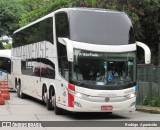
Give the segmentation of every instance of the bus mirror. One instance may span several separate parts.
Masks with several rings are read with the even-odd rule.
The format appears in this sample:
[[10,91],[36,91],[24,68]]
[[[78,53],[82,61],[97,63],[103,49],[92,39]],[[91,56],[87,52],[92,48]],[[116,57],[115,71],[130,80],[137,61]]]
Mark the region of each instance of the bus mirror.
[[73,62],[73,58],[74,60],[73,55],[73,47],[71,43],[69,42],[67,42],[67,47],[66,45],[67,49],[67,53],[68,61]]
[[137,46],[138,46],[144,49],[145,57],[145,64],[150,64],[151,62],[151,52],[149,48],[146,44],[140,42],[136,42]]
[[69,38],[63,38],[59,37],[58,40],[61,44],[65,45],[67,50],[67,55],[68,61],[73,62],[74,61],[73,54],[73,47],[69,40],[67,39]]

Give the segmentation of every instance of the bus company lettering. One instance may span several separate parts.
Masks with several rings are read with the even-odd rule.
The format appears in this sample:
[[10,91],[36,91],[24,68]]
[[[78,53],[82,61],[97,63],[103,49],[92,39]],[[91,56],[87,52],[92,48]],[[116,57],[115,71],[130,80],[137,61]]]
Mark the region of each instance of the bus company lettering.
[[87,56],[95,57],[99,57],[99,54],[95,53],[79,53],[79,57],[80,56],[86,57],[84,56],[88,57]]
[[104,96],[110,97],[114,97],[118,96],[114,93],[101,93],[97,95],[100,96]]
[[48,56],[52,56],[54,54],[48,54],[51,53],[55,53],[51,51],[55,50],[53,48],[53,47],[52,43],[51,43],[47,41],[44,41],[36,43],[23,46],[17,47],[18,48],[13,48],[13,56],[16,57],[20,57],[24,59],[29,59],[41,57],[42,58],[48,58]]

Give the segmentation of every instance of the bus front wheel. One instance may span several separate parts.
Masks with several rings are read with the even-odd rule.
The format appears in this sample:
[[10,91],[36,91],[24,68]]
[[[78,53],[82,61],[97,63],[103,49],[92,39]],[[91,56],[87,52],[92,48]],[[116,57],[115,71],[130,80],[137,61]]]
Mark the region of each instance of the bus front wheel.
[[54,109],[56,115],[61,115],[63,113],[63,109],[59,108],[56,104],[56,94],[55,96]]

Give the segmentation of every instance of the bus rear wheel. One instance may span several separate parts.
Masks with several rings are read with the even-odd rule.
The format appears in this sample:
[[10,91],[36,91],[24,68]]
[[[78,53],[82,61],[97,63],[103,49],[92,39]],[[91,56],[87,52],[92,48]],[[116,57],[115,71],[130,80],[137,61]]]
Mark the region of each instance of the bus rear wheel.
[[54,107],[55,102],[54,104],[55,100],[55,93],[53,88],[51,88],[49,92],[49,98],[47,100],[47,109],[49,110],[53,110],[55,106]]
[[42,100],[45,105],[47,102],[47,89],[45,85],[43,85],[42,94]]
[[18,83],[16,83],[16,88],[17,96],[20,97],[20,87]]
[[17,96],[21,98],[22,99],[26,98],[25,97],[25,95],[21,90],[21,83],[19,82],[20,83],[16,83],[17,91]]

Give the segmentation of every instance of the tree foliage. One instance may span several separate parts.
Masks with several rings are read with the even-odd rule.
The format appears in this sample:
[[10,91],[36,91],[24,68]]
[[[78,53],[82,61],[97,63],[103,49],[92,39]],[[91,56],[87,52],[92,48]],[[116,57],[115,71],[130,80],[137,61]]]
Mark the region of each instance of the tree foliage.
[[[51,12],[60,8],[67,7],[68,7],[69,1],[67,0],[39,0],[39,2],[38,2],[34,2],[31,0],[23,0],[24,2],[29,1],[32,3],[28,4],[29,6],[32,5],[32,7],[28,7],[26,8],[32,10],[28,12],[27,12],[22,15],[21,20],[19,23],[20,27],[21,26],[27,25],[26,24],[31,22]],[[39,3],[43,3],[43,6],[38,3],[41,2]],[[34,10],[31,9],[35,8],[34,9]]]
[[158,53],[158,44],[160,44],[160,0],[144,0],[144,2],[142,6],[144,13],[144,15],[140,17],[140,23],[141,25],[142,37],[139,39],[143,42],[147,44],[151,48],[152,52],[152,63],[157,64],[158,62],[158,57],[157,59]]
[[3,49],[11,49],[12,48],[12,44],[5,44],[4,46],[3,44]]
[[22,4],[19,4],[17,0],[0,0],[0,13],[1,11],[0,16],[0,38],[3,35],[11,35],[16,28],[18,28],[19,24],[18,26],[18,22],[20,19],[21,13],[23,13],[23,9],[21,5]]

